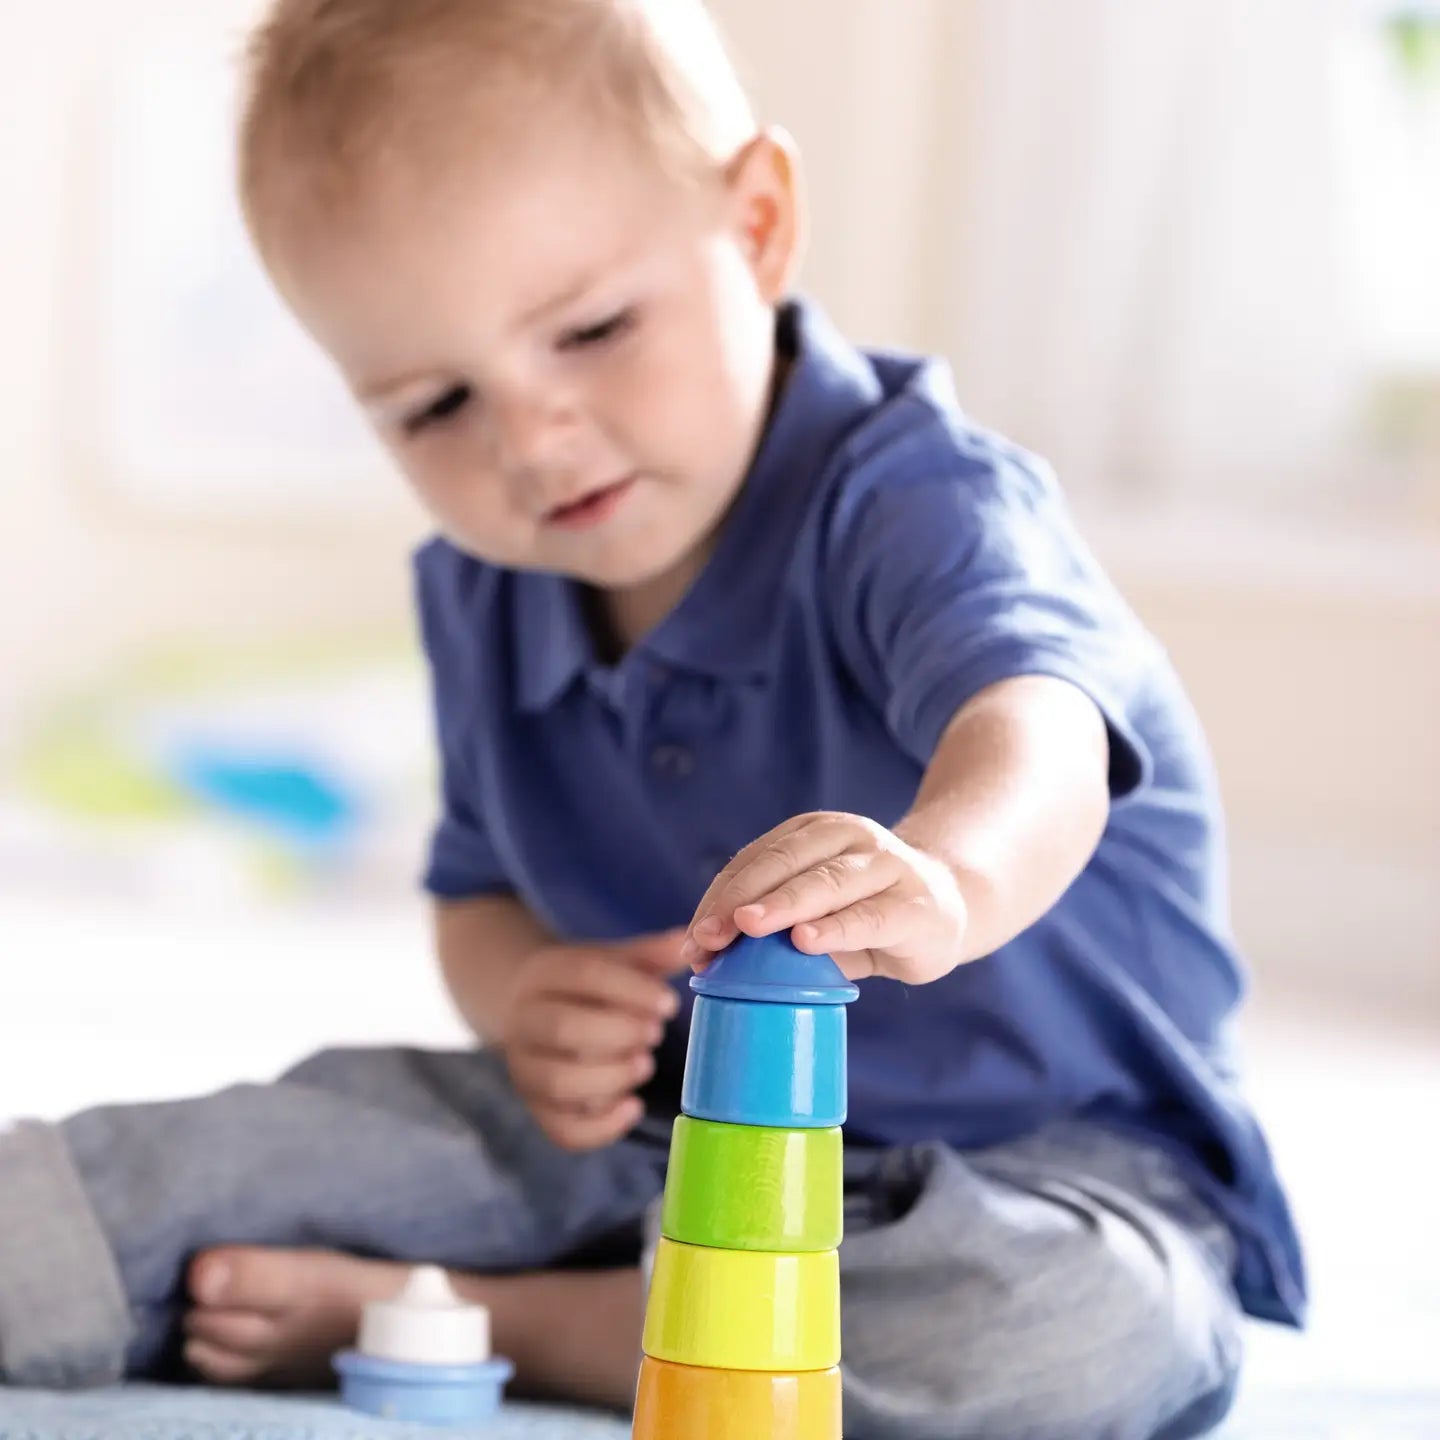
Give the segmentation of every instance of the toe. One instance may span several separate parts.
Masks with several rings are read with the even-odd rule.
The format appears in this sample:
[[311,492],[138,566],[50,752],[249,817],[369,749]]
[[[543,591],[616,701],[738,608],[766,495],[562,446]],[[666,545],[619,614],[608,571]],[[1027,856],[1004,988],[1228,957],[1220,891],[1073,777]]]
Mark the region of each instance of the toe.
[[185,1314],[182,1327],[187,1339],[262,1361],[273,1359],[280,1346],[279,1328],[273,1316],[251,1311],[227,1310],[196,1306]]
[[188,1268],[187,1287],[191,1298],[197,1303],[203,1305],[220,1305],[226,1303],[231,1271],[228,1257],[230,1252],[218,1249],[201,1253],[192,1260]]
[[199,1339],[192,1339],[184,1345],[185,1362],[205,1380],[218,1385],[241,1385],[254,1380],[263,1372],[263,1362],[251,1356],[240,1354]]
[[231,1247],[212,1249],[196,1257],[190,1268],[190,1292],[199,1305],[233,1310],[272,1312],[286,1311],[305,1299],[310,1288],[306,1280],[319,1258],[307,1252],[260,1247]]

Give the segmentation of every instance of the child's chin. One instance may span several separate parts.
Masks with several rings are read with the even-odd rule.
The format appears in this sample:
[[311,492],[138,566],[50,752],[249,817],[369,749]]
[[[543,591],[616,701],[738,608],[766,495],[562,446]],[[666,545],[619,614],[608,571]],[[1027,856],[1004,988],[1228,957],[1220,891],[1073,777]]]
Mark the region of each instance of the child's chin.
[[653,581],[665,568],[641,566],[600,566],[592,569],[587,573],[573,577],[601,591],[624,591],[637,589]]
[[673,571],[691,551],[692,547],[665,547],[653,545],[614,555],[599,557],[586,568],[588,573],[576,577],[602,590],[630,590],[653,583]]

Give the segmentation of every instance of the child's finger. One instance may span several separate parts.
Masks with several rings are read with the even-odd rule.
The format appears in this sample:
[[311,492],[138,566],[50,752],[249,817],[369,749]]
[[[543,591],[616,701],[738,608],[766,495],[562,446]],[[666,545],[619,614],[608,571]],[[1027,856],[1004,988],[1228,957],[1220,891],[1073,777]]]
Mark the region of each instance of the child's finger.
[[734,938],[738,930],[734,920],[736,910],[758,900],[798,874],[847,850],[859,834],[851,817],[826,813],[807,816],[772,831],[741,851],[717,877],[701,901],[690,926],[688,938],[704,949],[718,950]]
[[679,1001],[671,987],[659,976],[639,966],[620,962],[615,955],[601,951],[563,952],[563,963],[541,981],[536,990],[546,995],[584,1001],[599,1007],[627,1009],[646,1018],[670,1019],[677,1012]]
[[684,928],[679,928],[655,935],[640,936],[616,948],[621,958],[638,964],[646,970],[666,976],[676,974],[687,967],[682,953],[686,932]]
[[816,865],[735,912],[734,921],[745,934],[760,936],[832,916],[885,891],[898,883],[904,870],[899,858],[890,852],[846,852]]
[[521,1047],[558,1053],[585,1062],[616,1060],[658,1046],[664,1030],[661,1018],[642,1015],[632,1010],[575,1003],[563,997],[539,996],[515,1012],[512,1023],[511,1042]]
[[844,908],[794,926],[791,935],[797,947],[809,953],[828,954],[884,950],[906,938],[910,925],[910,908],[898,883],[884,890],[860,899]]
[[735,877],[768,848],[784,840],[794,833],[811,825],[820,817],[814,813],[806,813],[792,818],[762,835],[740,850],[720,871],[712,881],[703,896],[687,929],[687,936],[693,935],[697,922],[703,923],[705,919],[714,915],[717,909],[717,901],[732,883]]
[[639,1098],[632,1095],[622,1099],[607,1109],[591,1113],[583,1113],[540,1105],[532,1108],[537,1121],[552,1141],[564,1148],[581,1151],[601,1148],[619,1139],[633,1129],[645,1112]]
[[[828,953],[847,980],[856,981],[884,974],[877,951],[871,950],[849,952],[835,951],[814,953]],[[801,949],[809,949],[803,945]]]
[[633,1091],[653,1074],[655,1061],[649,1052],[588,1064],[542,1051],[517,1049],[508,1056],[512,1078],[518,1092],[529,1101],[549,1107],[590,1110],[609,1105]]

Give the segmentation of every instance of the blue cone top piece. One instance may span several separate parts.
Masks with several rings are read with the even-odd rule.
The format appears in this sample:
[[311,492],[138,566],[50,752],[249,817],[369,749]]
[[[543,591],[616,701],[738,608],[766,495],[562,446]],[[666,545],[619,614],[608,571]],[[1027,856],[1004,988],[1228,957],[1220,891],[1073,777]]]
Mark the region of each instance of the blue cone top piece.
[[704,973],[691,978],[690,986],[697,994],[708,997],[805,1006],[850,1004],[860,993],[828,955],[811,955],[799,950],[787,934],[757,938],[741,936],[717,956]]

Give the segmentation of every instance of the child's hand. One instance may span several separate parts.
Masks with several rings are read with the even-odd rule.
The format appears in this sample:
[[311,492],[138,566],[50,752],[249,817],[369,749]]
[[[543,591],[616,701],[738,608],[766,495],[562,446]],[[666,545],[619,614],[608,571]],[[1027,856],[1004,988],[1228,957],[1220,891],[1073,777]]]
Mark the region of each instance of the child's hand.
[[831,954],[848,977],[886,976],[911,983],[924,983],[946,974],[961,961],[968,914],[953,873],[939,860],[915,848],[873,820],[838,811],[801,815],[774,829],[742,850],[712,883],[692,919],[682,954],[694,968],[702,968],[741,932],[756,937],[790,929],[795,946],[810,954]]
[[627,1133],[640,1120],[644,1107],[635,1092],[654,1071],[653,1051],[662,1037],[664,1024],[678,1010],[678,998],[665,979],[686,967],[680,954],[683,930],[623,942],[548,946],[531,953],[520,967],[500,1041],[514,1084],[543,1129],[559,1146],[579,1150],[603,1147]]

